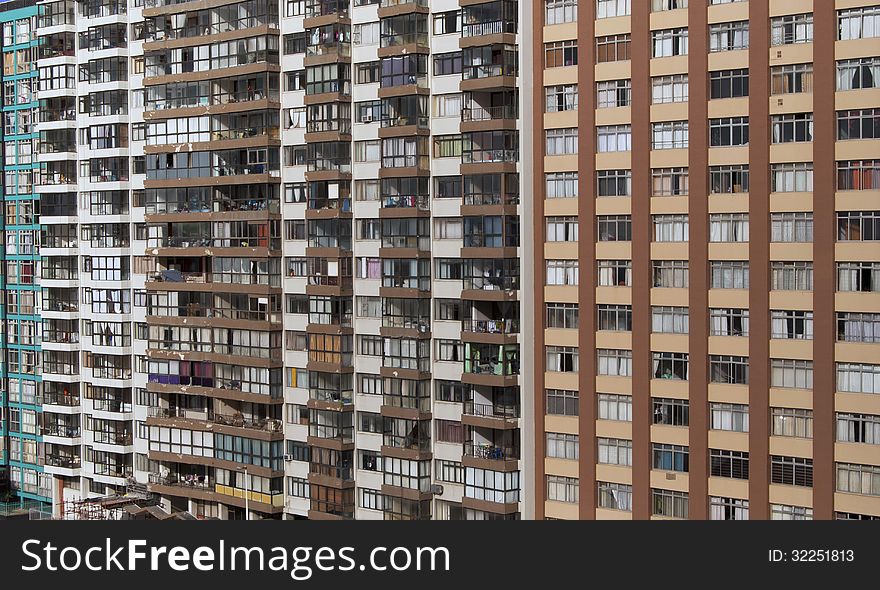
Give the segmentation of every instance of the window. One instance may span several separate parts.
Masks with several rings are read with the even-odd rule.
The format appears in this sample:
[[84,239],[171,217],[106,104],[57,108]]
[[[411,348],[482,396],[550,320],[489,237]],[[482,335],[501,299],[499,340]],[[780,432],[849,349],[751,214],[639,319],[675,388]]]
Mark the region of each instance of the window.
[[630,34],[620,34],[607,36],[597,37],[596,42],[597,46],[596,51],[596,57],[597,63],[604,63],[608,62],[630,60],[630,55],[631,45]]
[[652,57],[656,58],[683,55],[687,55],[688,51],[688,28],[676,28],[674,29],[656,30],[652,32]]
[[786,388],[812,389],[813,383],[813,365],[812,361],[805,360],[783,359],[771,359],[771,387]]
[[683,149],[688,147],[688,121],[674,121],[672,122],[666,122],[652,123],[652,149]]
[[632,136],[631,125],[620,125],[597,126],[597,152],[601,153],[610,152],[618,152],[631,151],[631,140]]
[[841,91],[874,88],[880,86],[880,57],[866,57],[855,59],[837,61],[836,68],[837,86],[837,90]]
[[630,377],[632,374],[632,351],[619,349],[597,349],[597,374],[601,376],[607,376]]
[[771,19],[771,46],[776,46],[800,43],[809,43],[813,41],[813,13],[805,13],[778,17]]
[[851,9],[838,11],[838,40],[848,40],[880,37],[880,6],[866,6]]
[[688,215],[652,215],[652,222],[654,230],[654,234],[653,238],[655,242],[688,242],[689,230]]
[[852,212],[837,212],[838,236],[838,241],[871,241],[880,240],[880,211],[856,211]]
[[689,177],[688,168],[656,168],[652,170],[652,196],[680,196],[689,194]]
[[793,93],[812,92],[813,66],[812,62],[803,64],[795,64],[771,67],[771,95],[775,95]]
[[632,421],[632,396],[628,395],[599,393],[597,399],[598,419],[603,420],[630,422]]
[[728,70],[714,71],[710,72],[710,99],[716,99],[747,97],[749,94],[749,73],[748,69],[737,69],[733,70]]
[[567,85],[558,85],[546,87],[546,99],[545,108],[546,112],[560,112],[577,110],[578,106],[578,84],[569,84]]
[[597,7],[596,18],[599,19],[630,15],[631,13],[631,0],[597,0]]
[[597,307],[598,315],[597,330],[622,331],[632,331],[632,309],[630,305],[599,304]]
[[675,426],[689,426],[689,404],[688,400],[665,398],[653,398],[652,402],[653,408],[653,423],[657,424]]
[[837,391],[842,392],[876,394],[880,394],[880,365],[876,364],[850,363],[837,363],[836,367],[837,379]]
[[710,288],[715,289],[749,289],[749,263],[746,261],[710,261],[710,275],[711,277]]
[[726,165],[724,166],[714,166],[710,167],[709,174],[710,190],[712,194],[732,194],[747,193],[749,188],[749,165]]
[[548,68],[577,65],[578,59],[577,42],[574,40],[566,40],[557,42],[545,43],[544,47],[545,55],[545,67]]
[[880,496],[880,467],[872,465],[862,465],[841,463],[837,463],[836,467],[837,481],[836,489],[840,492],[873,496]]
[[577,391],[572,390],[550,389],[545,389],[546,401],[546,414],[553,415],[578,416],[579,412],[579,395]]
[[546,432],[546,457],[575,460],[579,459],[579,435],[550,432]]
[[674,75],[662,76],[652,78],[652,104],[658,104],[680,102],[684,102],[688,101],[689,87],[687,74],[678,74]]
[[688,276],[688,261],[662,260],[660,261],[653,261],[653,267],[652,271],[653,279],[653,287],[658,288],[687,288],[689,283]]
[[880,445],[880,416],[876,415],[838,412],[836,416],[837,431],[837,441],[842,442],[858,443]]
[[771,458],[771,482],[775,484],[789,485],[807,487],[812,487],[813,483],[813,463],[812,459],[772,455]]
[[597,196],[602,197],[631,196],[632,192],[632,170],[597,170]]
[[689,316],[689,312],[688,307],[652,306],[652,332],[657,333],[684,334],[688,334]]
[[546,156],[578,154],[578,128],[562,128],[560,129],[548,129],[546,132]]
[[710,355],[710,383],[737,384],[748,384],[748,380],[749,364],[748,357],[725,355]]
[[741,146],[748,145],[749,137],[749,117],[731,117],[727,118],[710,119],[710,136],[709,134],[710,147],[720,147]]
[[598,438],[598,463],[603,464],[626,466],[632,466],[632,441],[630,440],[611,438]]
[[545,346],[546,362],[546,370],[552,372],[560,372],[577,373],[579,366],[579,355],[577,347],[551,346]]
[[688,0],[652,0],[651,12],[657,12],[680,9],[688,7]]
[[876,139],[880,138],[880,109],[875,108],[867,109],[841,111],[837,111],[837,140],[864,139]]
[[546,328],[577,329],[579,320],[579,311],[577,303],[546,303]]
[[597,260],[598,282],[599,286],[615,287],[632,285],[632,263],[628,260]]
[[546,285],[556,285],[560,286],[567,285],[578,285],[579,277],[578,260],[546,260]]
[[813,138],[813,113],[799,113],[797,114],[775,115],[771,117],[772,133],[772,143],[776,144],[796,142],[810,142]]
[[775,213],[771,214],[771,242],[813,242],[813,212],[797,212],[795,213]]
[[726,213],[724,214],[714,214],[710,215],[710,222],[709,226],[710,242],[719,242],[723,243],[740,242],[749,242],[749,223],[748,214],[742,213]]
[[745,452],[720,449],[710,449],[710,475],[716,477],[722,477],[747,480],[749,477],[749,453]]
[[463,67],[463,58],[461,50],[453,52],[433,54],[433,72],[435,76],[454,75],[461,75]]
[[711,429],[716,430],[738,432],[749,432],[749,410],[747,405],[727,403],[714,402],[710,403]]
[[847,292],[880,292],[880,263],[876,262],[839,262],[837,265],[837,290]]
[[740,520],[749,520],[749,501],[744,499],[711,496],[709,507],[710,511],[709,520],[721,520],[725,521]]
[[462,18],[459,10],[435,13],[433,17],[433,31],[434,35],[441,35],[457,33],[461,31]]
[[609,108],[630,106],[632,98],[632,85],[630,79],[623,79],[619,80],[601,81],[597,82],[597,99],[596,108]]
[[545,24],[550,25],[561,24],[565,23],[576,22],[578,11],[577,9],[579,0],[545,0]]
[[464,483],[464,470],[461,462],[441,459],[435,459],[435,476],[438,481],[461,484]]
[[749,25],[748,21],[737,21],[735,22],[722,23],[710,25],[709,30],[709,53],[716,52],[747,49],[749,45]]
[[545,176],[545,198],[549,199],[554,198],[577,198],[579,193],[578,188],[578,172],[563,172],[561,173],[550,173]]
[[550,501],[556,501],[570,503],[577,503],[579,496],[579,479],[553,475],[546,475],[547,487],[547,495],[546,499]]
[[570,217],[549,217],[545,218],[546,226],[546,242],[578,242],[579,224],[576,217],[572,216]]
[[772,434],[774,436],[790,437],[808,439],[813,439],[813,411],[808,409],[773,407],[771,410]]
[[603,508],[632,512],[632,487],[631,485],[599,481],[598,484],[598,497],[597,499],[598,507]]
[[771,504],[771,520],[813,520],[813,509],[811,508],[777,504]]
[[773,261],[771,264],[771,289],[776,290],[813,291],[813,263],[801,261],[793,262],[787,262]]
[[797,163],[775,164],[771,165],[771,191],[776,192],[812,192],[813,188],[813,164],[811,163]]
[[653,379],[688,380],[688,354],[675,352],[652,352]]
[[652,489],[652,515],[670,518],[688,519],[688,493],[658,489]]
[[600,215],[598,221],[599,242],[628,242],[632,240],[632,217],[628,215]]
[[793,311],[771,310],[771,337],[774,339],[790,339],[813,340],[813,312],[805,311]]
[[837,312],[837,340],[843,342],[851,342],[874,343],[880,342],[880,314],[875,313]]

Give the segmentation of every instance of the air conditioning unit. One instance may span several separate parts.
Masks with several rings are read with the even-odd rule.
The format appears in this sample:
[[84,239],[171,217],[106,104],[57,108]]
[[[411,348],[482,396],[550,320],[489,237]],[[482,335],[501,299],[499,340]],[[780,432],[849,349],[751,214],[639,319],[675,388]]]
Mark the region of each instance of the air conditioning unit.
[[438,496],[443,494],[444,490],[443,486],[439,484],[432,484],[430,487],[430,492],[435,495],[439,495]]
[[668,473],[667,471],[666,475],[666,479],[669,480],[676,480],[677,478],[676,474],[674,473]]
[[361,118],[361,122],[365,124],[368,124],[373,122],[373,114],[371,113],[364,113]]
[[286,462],[290,462],[294,460],[293,457],[293,455],[289,454],[284,454],[283,456],[283,460]]

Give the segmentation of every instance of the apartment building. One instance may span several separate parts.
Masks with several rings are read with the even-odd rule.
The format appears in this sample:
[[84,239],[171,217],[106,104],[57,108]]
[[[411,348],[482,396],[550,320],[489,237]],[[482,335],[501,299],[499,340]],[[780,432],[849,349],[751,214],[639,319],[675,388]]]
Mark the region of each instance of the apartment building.
[[134,391],[143,389],[147,378],[134,376],[139,363],[144,365],[144,343],[135,344],[136,332],[142,332],[145,320],[144,265],[145,228],[143,215],[144,133],[140,87],[144,60],[139,54],[140,8],[116,0],[85,2],[38,2],[38,95],[39,173],[35,183],[42,196],[39,222],[42,230],[39,282],[42,325],[40,333],[45,471],[55,476],[52,497],[56,507],[63,501],[123,492],[135,473]]
[[51,476],[43,470],[43,442],[39,362],[40,350],[36,279],[39,257],[39,194],[35,191],[37,131],[37,42],[36,37],[37,11],[32,2],[8,2],[0,5],[0,23],[2,27],[3,143],[3,189],[4,213],[2,225],[3,241],[2,299],[0,309],[5,335],[2,345],[2,370],[0,390],[0,477],[20,499],[34,507],[51,500]]
[[880,205],[880,89],[880,6],[870,1],[706,0],[542,0],[532,3],[531,20],[544,28],[534,39],[533,66],[544,78],[534,89],[533,126],[545,135],[534,144],[533,208],[535,223],[534,267],[544,270],[544,285],[535,290],[536,346],[535,396],[536,436],[535,517],[561,519],[875,519],[880,517],[880,400],[880,347],[876,330],[880,320],[878,216]]
[[286,513],[289,517],[383,519],[514,519],[522,517],[527,455],[521,385],[520,160],[519,24],[526,4],[511,1],[477,2],[402,0],[363,1],[309,0],[285,3],[282,24],[282,161],[284,237],[285,449]]

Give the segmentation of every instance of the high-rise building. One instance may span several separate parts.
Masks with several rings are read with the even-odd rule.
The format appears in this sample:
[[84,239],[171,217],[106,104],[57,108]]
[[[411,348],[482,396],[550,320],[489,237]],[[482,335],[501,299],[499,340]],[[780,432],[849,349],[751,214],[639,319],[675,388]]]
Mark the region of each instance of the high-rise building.
[[171,511],[223,519],[579,519],[606,518],[779,519],[880,517],[880,194],[880,6],[869,0],[533,0],[23,0],[0,5],[3,30],[4,262],[0,473],[20,500],[59,504],[146,487]]
[[2,39],[3,193],[4,211],[2,224],[3,242],[0,312],[3,328],[0,386],[0,479],[7,480],[9,490],[32,507],[51,501],[51,475],[43,469],[43,437],[40,386],[40,324],[36,275],[39,264],[39,192],[36,188],[38,135],[37,130],[37,9],[33,2],[17,1],[0,4],[0,25],[3,31]]
[[41,270],[42,356],[41,360],[45,470],[55,476],[53,499],[56,504],[71,498],[86,498],[124,491],[134,472],[134,392],[144,387],[145,378],[135,374],[142,362],[144,342],[136,343],[145,319],[144,284],[144,259],[145,229],[143,221],[144,131],[140,85],[143,74],[143,57],[139,56],[140,9],[123,1],[78,2],[63,0],[39,3],[39,176],[35,183],[41,194]]
[[544,27],[533,41],[533,66],[544,78],[534,89],[533,126],[545,135],[531,147],[536,154],[532,188],[536,246],[529,262],[546,273],[543,288],[536,289],[533,310],[540,327],[535,337],[536,518],[826,519],[880,517],[880,397],[879,298],[880,134],[880,6],[871,1],[601,0],[542,0],[531,3],[531,22]]

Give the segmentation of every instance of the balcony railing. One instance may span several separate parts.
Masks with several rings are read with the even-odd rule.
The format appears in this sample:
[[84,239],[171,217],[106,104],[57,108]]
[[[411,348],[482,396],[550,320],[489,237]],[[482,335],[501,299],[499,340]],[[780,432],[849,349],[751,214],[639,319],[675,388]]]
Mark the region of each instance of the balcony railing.
[[414,208],[425,211],[429,210],[429,198],[425,195],[396,195],[392,196],[382,196],[381,203],[382,208]]
[[487,149],[483,150],[462,151],[462,164],[487,163],[515,163],[519,161],[519,150],[515,149]]
[[519,193],[510,193],[506,194],[494,193],[466,193],[463,198],[463,204],[479,206],[486,205],[519,205],[520,197]]
[[81,467],[81,458],[78,456],[56,455],[51,455],[47,454],[45,457],[45,465],[55,467],[71,469],[77,469]]
[[520,417],[520,405],[511,403],[507,404],[503,403],[484,403],[472,401],[464,401],[462,413],[470,416],[507,419],[515,419]]
[[466,319],[462,321],[462,331],[465,332],[485,334],[514,334],[519,333],[519,319],[513,319],[483,320],[479,319]]
[[309,473],[320,475],[347,481],[353,480],[353,468],[350,466],[337,466],[318,463],[309,463]]
[[469,457],[483,459],[503,461],[506,460],[515,460],[519,459],[519,453],[518,449],[508,446],[500,446],[488,443],[476,443],[472,441],[466,441],[463,446],[463,455]]
[[463,122],[476,121],[483,121],[505,119],[509,119],[514,120],[518,118],[518,110],[516,106],[512,105],[504,105],[484,107],[478,105],[471,107],[463,107],[461,111],[461,119]]
[[43,436],[52,436],[68,438],[77,438],[81,436],[81,427],[77,425],[51,424],[44,426]]
[[282,432],[283,424],[281,420],[266,418],[255,419],[247,417],[240,413],[226,414],[219,414],[212,411],[198,410],[174,407],[149,407],[147,416],[162,418],[178,418],[209,422],[217,424],[267,432]]
[[430,396],[417,397],[415,396],[395,395],[385,394],[383,397],[383,405],[393,407],[417,410],[421,412],[430,412],[431,408],[431,400]]
[[471,23],[464,23],[462,27],[462,37],[470,37],[494,35],[505,33],[517,34],[517,22],[514,20],[498,20],[494,21]]
[[94,431],[93,434],[94,443],[127,446],[132,444],[132,435],[129,433]]
[[353,391],[349,390],[342,391],[338,390],[318,389],[311,388],[309,394],[309,398],[316,401],[331,403],[351,404],[353,403],[354,395]]
[[44,393],[43,398],[43,403],[47,405],[55,405],[67,407],[74,407],[80,404],[80,396],[57,394],[48,394]]
[[176,475],[170,474],[166,475],[162,475],[150,473],[147,480],[151,484],[176,487],[205,489],[209,490],[213,488],[214,483],[209,476],[205,475],[186,474]]

